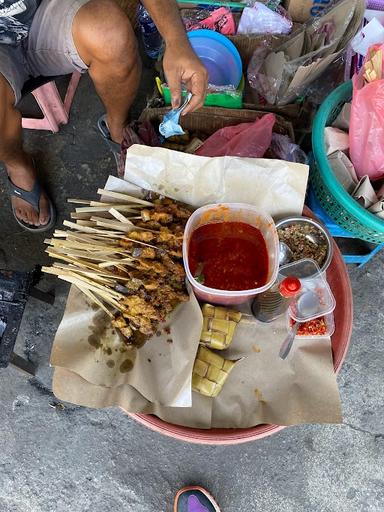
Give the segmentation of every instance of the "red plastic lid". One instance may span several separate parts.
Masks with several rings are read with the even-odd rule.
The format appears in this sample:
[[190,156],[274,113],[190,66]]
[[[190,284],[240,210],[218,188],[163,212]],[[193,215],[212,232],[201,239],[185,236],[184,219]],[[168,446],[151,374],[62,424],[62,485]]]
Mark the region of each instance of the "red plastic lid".
[[300,280],[296,277],[292,276],[288,276],[281,282],[279,286],[279,290],[282,296],[285,297],[292,297],[296,295],[300,290],[301,288],[301,284]]

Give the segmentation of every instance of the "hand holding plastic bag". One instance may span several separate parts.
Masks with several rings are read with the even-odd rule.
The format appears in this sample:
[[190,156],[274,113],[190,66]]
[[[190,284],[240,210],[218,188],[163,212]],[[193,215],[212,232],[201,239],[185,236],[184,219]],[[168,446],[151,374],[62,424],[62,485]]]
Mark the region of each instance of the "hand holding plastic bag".
[[220,129],[207,139],[203,145],[197,150],[196,155],[213,157],[224,156],[250,157],[259,158],[263,157],[269,146],[270,148],[272,137],[272,130],[275,123],[276,119],[274,114],[268,114],[252,123],[242,123],[235,126],[231,126]]
[[[384,45],[378,45],[370,48],[361,72],[353,77],[353,94],[349,134],[350,144],[350,157],[355,167],[357,176],[361,178],[367,174],[372,181],[384,177],[384,81],[383,77],[384,63]],[[373,69],[377,78],[369,82],[365,81],[367,66],[368,62],[373,62],[373,68],[377,62],[377,74]],[[372,55],[378,56],[373,60]]]

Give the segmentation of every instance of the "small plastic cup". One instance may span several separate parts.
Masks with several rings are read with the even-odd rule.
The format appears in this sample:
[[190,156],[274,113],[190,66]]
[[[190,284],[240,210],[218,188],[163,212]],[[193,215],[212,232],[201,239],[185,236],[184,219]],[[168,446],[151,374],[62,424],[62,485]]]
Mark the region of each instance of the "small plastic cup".
[[[329,314],[324,316],[326,326],[326,330],[324,334],[312,335],[302,335],[296,334],[296,338],[297,337],[301,339],[313,339],[330,337],[334,334],[335,330],[335,324],[333,312]],[[287,329],[289,332],[292,327],[292,322],[296,322],[290,316],[288,311],[287,316]]]
[[[238,305],[244,303],[270,288],[275,283],[278,274],[279,258],[279,242],[276,228],[273,219],[267,214],[258,210],[257,208],[251,205],[239,203],[223,203],[221,204],[207,205],[196,210],[189,219],[185,228],[183,244],[183,257],[185,270],[189,281],[197,298],[203,301],[210,303],[224,305]],[[264,286],[257,288],[246,290],[228,291],[211,288],[199,283],[192,275],[189,266],[189,245],[192,234],[196,229],[204,225],[220,222],[241,222],[249,224],[260,230],[267,246],[268,260],[268,276],[267,281]]]
[[[326,280],[324,275],[315,261],[310,259],[303,259],[281,267],[278,275],[283,277],[292,276],[297,277],[301,282],[301,289],[299,294],[291,301],[289,308],[289,315],[297,322],[305,322],[323,316],[325,316],[333,312],[336,306],[336,302],[331,290]],[[308,292],[316,295],[320,301],[316,313],[311,312],[307,313],[299,311],[297,305],[300,300],[300,297]]]

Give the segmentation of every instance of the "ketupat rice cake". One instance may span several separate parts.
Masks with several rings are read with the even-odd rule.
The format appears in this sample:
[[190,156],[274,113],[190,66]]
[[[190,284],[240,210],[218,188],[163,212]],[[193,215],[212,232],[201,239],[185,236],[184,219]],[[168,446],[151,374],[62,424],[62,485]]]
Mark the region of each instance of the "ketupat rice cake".
[[207,347],[218,350],[224,350],[228,348],[233,339],[236,326],[241,321],[242,314],[239,312],[221,307],[213,306],[209,304],[205,304],[202,308],[203,316],[203,328],[200,342]]
[[200,346],[196,358],[192,374],[192,388],[194,391],[206,396],[215,397],[219,394],[229,374],[237,361],[233,361],[227,360],[203,346]]

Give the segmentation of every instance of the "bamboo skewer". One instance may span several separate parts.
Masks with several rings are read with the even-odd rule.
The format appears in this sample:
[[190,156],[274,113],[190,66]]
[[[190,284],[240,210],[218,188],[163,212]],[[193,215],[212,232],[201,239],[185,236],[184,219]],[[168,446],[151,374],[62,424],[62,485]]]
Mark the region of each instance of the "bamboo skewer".
[[70,198],[66,200],[68,203],[77,204],[84,204],[88,205],[92,202],[90,200],[78,199],[74,198]]
[[115,260],[111,260],[103,262],[99,264],[99,267],[103,269],[106,268],[113,266],[121,266],[119,267],[120,269],[122,265],[127,265],[137,269],[137,265],[133,263],[131,263],[135,260],[128,258],[124,258],[126,259]]
[[65,232],[67,240],[78,240],[87,243],[89,242],[98,244],[101,243],[105,246],[113,246],[120,247],[118,240],[108,239],[104,237],[101,237],[95,234],[94,235],[81,233],[72,231],[67,231],[69,232]]
[[79,268],[74,266],[66,265],[58,263],[54,263],[53,267],[71,270],[86,274],[86,275],[93,276],[97,277],[100,276],[114,280],[129,281],[130,277],[129,276],[123,277],[125,276],[120,276],[110,272],[106,271],[102,272],[99,270],[95,270]]
[[90,220],[79,219],[75,219],[77,220],[77,225],[80,226],[92,227],[96,227],[96,223]]
[[[83,258],[86,260],[102,262],[110,261],[111,257],[114,253],[114,251],[112,254],[107,252],[103,253],[93,253],[71,249],[56,248],[55,253],[63,254],[69,256]],[[118,260],[119,263],[122,260]]]
[[94,270],[98,270],[98,266],[86,261],[81,261],[68,255],[62,254],[48,248],[46,251],[51,257],[70,263],[75,264],[81,267],[88,268]]
[[[140,245],[143,245],[152,248],[156,250],[159,250],[159,247],[143,242],[139,241],[126,237],[124,237],[124,240],[130,241]],[[163,250],[166,252],[170,252],[165,249],[160,249]]]
[[90,285],[86,286],[80,281],[77,279],[69,276],[63,275],[60,276],[61,279],[77,286],[84,287],[92,291],[93,291],[99,296],[103,298],[103,300],[111,305],[116,309],[120,311],[122,310],[121,305],[110,296],[109,294],[95,288]]
[[105,306],[103,302],[98,299],[90,290],[77,284],[78,289],[86,295],[92,301],[96,304],[112,319],[114,319],[114,314]]
[[109,211],[110,214],[122,223],[124,224],[133,225],[133,223],[127,218],[114,208],[111,208]]
[[125,298],[126,297],[122,294],[106,287],[84,276],[78,276],[75,272],[69,271],[64,271],[60,269],[53,267],[43,267],[43,271],[46,273],[55,275],[60,276],[65,276],[70,277],[82,282],[84,286],[90,287],[90,289],[96,292],[101,292],[108,295],[112,298],[117,301]]
[[95,222],[97,226],[105,227],[107,228],[125,232],[131,231],[136,228],[135,227],[133,223],[128,224],[124,224],[120,221],[113,220],[101,218],[99,217],[91,217],[91,220]]
[[[86,277],[93,279],[95,281],[108,286],[114,287],[114,281],[111,277],[107,278],[108,277],[103,277],[101,273],[99,275],[94,272],[93,274],[89,272],[73,267],[65,266],[61,266],[57,264],[54,264],[52,268],[55,268],[59,270],[63,273],[73,272],[77,274],[83,275]],[[61,274],[56,274],[59,275]]]
[[85,242],[83,243],[76,241],[69,240],[51,239],[47,239],[43,241],[48,245],[55,247],[65,248],[66,247],[74,249],[80,249],[89,251],[104,252],[121,252],[122,248],[120,245],[110,246],[94,243],[89,243]]
[[136,203],[145,206],[154,206],[154,204],[148,201],[143,200],[126,194],[120,193],[115,192],[104,189],[98,189],[97,193],[102,196],[109,197],[116,199],[119,199],[125,202]]
[[113,231],[100,230],[100,229],[84,226],[65,220],[62,224],[72,229],[87,233],[99,233],[103,235],[104,236],[115,237],[115,236],[120,234]]
[[85,207],[79,207],[75,209],[76,213],[90,213],[103,212],[107,212],[112,208],[113,208],[119,211],[123,211],[137,214],[138,212],[136,207],[136,209],[130,206],[125,205],[121,205],[117,203],[115,204],[105,203],[107,204],[101,204],[97,206],[92,206],[92,205]]

